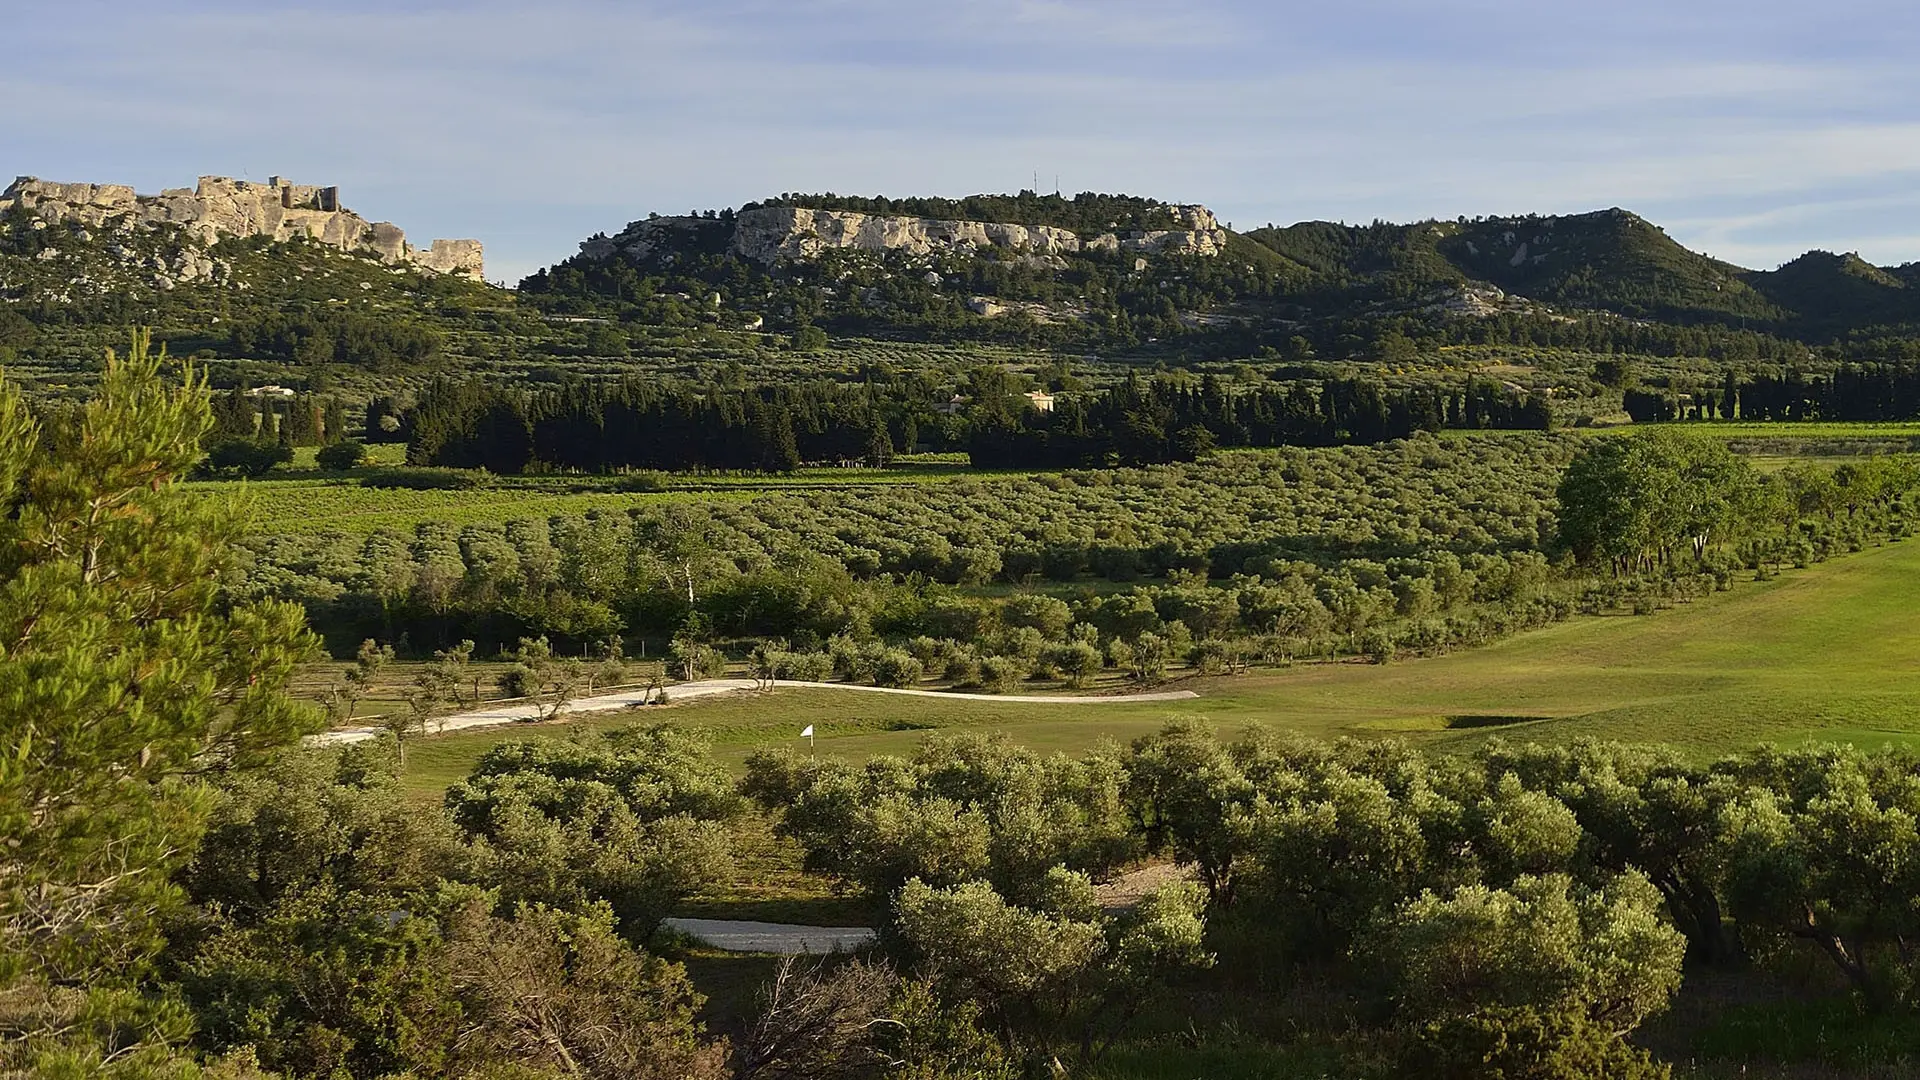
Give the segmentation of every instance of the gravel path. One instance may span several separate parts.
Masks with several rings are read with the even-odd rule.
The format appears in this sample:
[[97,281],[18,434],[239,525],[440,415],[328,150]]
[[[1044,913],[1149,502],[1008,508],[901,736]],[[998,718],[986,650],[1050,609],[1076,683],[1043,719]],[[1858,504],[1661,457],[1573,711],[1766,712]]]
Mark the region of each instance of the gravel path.
[[831,952],[852,950],[872,943],[876,937],[874,929],[854,927],[823,927],[750,921],[671,918],[664,920],[665,925],[722,951],[793,955],[804,954],[823,955]]
[[[1107,704],[1190,700],[1200,695],[1187,690],[1109,696],[997,695],[974,695],[955,692],[891,688],[839,683],[782,681],[773,684],[776,689],[790,688],[821,689],[991,702],[1066,704]],[[528,721],[540,714],[536,705],[522,704],[468,712],[429,721],[429,732],[435,734]],[[761,684],[749,679],[713,679],[671,685],[665,690],[668,701],[674,703],[717,694],[756,690]],[[562,716],[643,707],[651,694],[643,688],[617,693],[577,699],[562,709]],[[337,745],[375,738],[385,730],[379,725],[339,729],[308,737],[309,745]]]

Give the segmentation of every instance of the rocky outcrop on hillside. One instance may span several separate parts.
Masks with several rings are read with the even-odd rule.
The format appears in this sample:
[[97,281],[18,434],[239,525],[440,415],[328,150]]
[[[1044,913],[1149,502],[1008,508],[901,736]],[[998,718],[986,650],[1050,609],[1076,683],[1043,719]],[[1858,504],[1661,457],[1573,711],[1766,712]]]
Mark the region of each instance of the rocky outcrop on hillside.
[[[1227,234],[1204,206],[1167,207],[1175,228],[1102,233],[1090,236],[1051,226],[890,216],[797,207],[762,207],[735,214],[726,248],[733,255],[766,264],[810,260],[833,248],[908,255],[967,254],[992,247],[1043,259],[1084,252],[1217,256],[1226,248]],[[662,217],[636,222],[616,236],[594,238],[581,246],[590,258],[605,258],[617,252],[643,260],[656,253],[680,250],[714,225],[714,220],[690,217]]]
[[279,242],[301,237],[343,251],[369,253],[388,263],[484,280],[484,253],[479,240],[435,240],[424,250],[409,243],[401,229],[389,222],[370,222],[340,205],[338,188],[297,185],[276,176],[264,184],[207,175],[192,189],[166,189],[158,195],[140,195],[127,185],[49,182],[32,177],[18,177],[0,196],[0,213],[25,212],[36,229],[59,223],[94,230],[174,227],[204,248],[229,237],[264,237]]

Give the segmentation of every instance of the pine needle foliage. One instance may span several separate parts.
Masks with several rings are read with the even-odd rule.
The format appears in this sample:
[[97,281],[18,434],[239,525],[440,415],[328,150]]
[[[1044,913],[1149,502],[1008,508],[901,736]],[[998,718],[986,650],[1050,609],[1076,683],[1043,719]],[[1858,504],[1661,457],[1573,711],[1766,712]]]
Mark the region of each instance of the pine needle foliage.
[[295,740],[318,719],[286,695],[289,677],[315,647],[299,607],[271,600],[230,607],[218,588],[245,523],[239,503],[189,496],[178,484],[197,461],[211,418],[205,383],[191,366],[174,366],[138,332],[125,358],[109,352],[97,395],[83,408],[37,420],[12,385],[0,381],[0,1015],[0,1076],[187,1076],[173,1048],[188,1032],[184,1012],[146,990],[164,919],[179,897],[170,877],[194,852],[208,805],[195,776],[248,761]]

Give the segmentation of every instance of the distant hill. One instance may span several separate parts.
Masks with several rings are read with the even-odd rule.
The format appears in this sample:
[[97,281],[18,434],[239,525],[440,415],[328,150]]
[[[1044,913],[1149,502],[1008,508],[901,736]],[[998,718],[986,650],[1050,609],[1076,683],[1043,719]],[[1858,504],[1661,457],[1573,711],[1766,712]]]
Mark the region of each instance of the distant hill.
[[200,188],[139,197],[120,187],[18,181],[0,201],[0,306],[44,329],[159,324],[171,339],[221,359],[428,373],[450,356],[529,370],[587,362],[602,374],[634,356],[756,357],[829,336],[1093,354],[1132,363],[1240,360],[1397,363],[1451,346],[1544,346],[1747,364],[1920,359],[1920,266],[1875,267],[1854,256],[1812,252],[1774,271],[1753,271],[1690,250],[1628,210],[1360,225],[1315,221],[1235,232],[1205,207],[1121,194],[892,197],[794,193],[701,214],[638,219],[506,292],[477,282],[479,247],[456,241],[416,250],[397,231],[341,209],[334,189],[204,179]]
[[1566,309],[1606,311],[1635,318],[1688,321],[1731,317],[1775,321],[1787,315],[1747,282],[1749,271],[1685,249],[1648,221],[1624,210],[1613,209],[1574,216],[1532,216],[1394,225],[1349,226],[1318,222],[1253,231],[1249,238],[1309,268],[1326,283],[1356,287],[1372,286],[1390,293],[1414,294],[1431,287],[1477,283]]
[[[1819,345],[1920,336],[1920,268],[1876,268],[1854,257],[1813,253],[1776,271],[1753,271],[1687,249],[1646,219],[1618,207],[1584,214],[1354,225],[1315,221],[1235,233],[1204,208],[1124,195],[1043,196],[1024,193],[947,199],[788,195],[702,216],[648,219],[584,243],[580,254],[522,283],[530,297],[568,310],[642,312],[654,297],[703,295],[726,322],[789,329],[816,323],[843,332],[928,338],[998,338],[1127,350],[1152,347],[1215,355],[1289,349],[1365,359],[1392,333],[1432,341],[1542,341],[1611,349],[1627,339],[1655,351],[1700,350],[1707,339],[1761,336],[1759,344],[1713,347],[1732,358],[1795,354],[1783,344]],[[1508,327],[1494,332],[1457,326],[1475,320]]]
[[1890,269],[1872,266],[1854,254],[1838,255],[1823,251],[1812,251],[1774,271],[1746,273],[1750,285],[1780,308],[1793,314],[1811,335],[1839,336],[1865,327],[1893,331],[1920,325],[1920,263]]

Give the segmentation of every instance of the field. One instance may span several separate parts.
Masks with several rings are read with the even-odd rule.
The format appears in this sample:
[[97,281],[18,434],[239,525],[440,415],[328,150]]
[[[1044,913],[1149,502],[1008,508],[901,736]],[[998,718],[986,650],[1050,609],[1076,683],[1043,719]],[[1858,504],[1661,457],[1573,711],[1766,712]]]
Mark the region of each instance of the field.
[[[644,714],[708,731],[721,758],[735,765],[755,748],[800,745],[794,737],[804,725],[816,725],[819,752],[853,758],[908,749],[933,729],[995,730],[1034,748],[1074,752],[1150,732],[1175,713],[1203,717],[1229,730],[1252,723],[1319,736],[1398,737],[1442,747],[1466,747],[1496,734],[1532,741],[1563,741],[1581,737],[1666,743],[1703,758],[1763,742],[1840,741],[1859,745],[1920,744],[1920,624],[1910,614],[1920,595],[1920,543],[1877,548],[1646,616],[1586,617],[1451,655],[1379,666],[1361,663],[1308,664],[1240,677],[1181,680],[1204,696],[1193,702],[1098,705],[1039,705],[996,702],[992,698],[918,699],[819,690],[709,699]],[[531,729],[490,729],[422,740],[410,751],[410,782],[425,794],[458,778],[487,746]],[[635,718],[616,714],[564,726],[585,728],[631,724]]]
[[1799,438],[1820,439],[1843,438],[1903,438],[1920,437],[1920,421],[1861,422],[1818,421],[1800,422],[1767,422],[1732,420],[1684,424],[1688,429],[1719,437],[1732,438]]
[[[936,482],[964,475],[986,478],[1021,474],[971,469],[937,455],[923,455],[883,468],[806,468],[787,475],[737,474],[649,475],[645,482],[659,491],[619,490],[633,483],[630,477],[494,477],[477,490],[365,487],[360,481],[373,470],[363,469],[347,474],[324,473],[313,466],[315,447],[296,448],[291,467],[251,481],[195,481],[193,489],[211,494],[245,491],[252,508],[253,531],[262,535],[366,535],[384,529],[410,533],[418,524],[496,524],[698,498],[705,502],[743,500],[760,493],[861,489]],[[368,448],[376,466],[403,465],[405,446],[378,443]]]
[[672,493],[627,493],[549,489],[533,486],[501,490],[422,490],[364,487],[353,481],[317,477],[291,478],[247,482],[213,482],[195,485],[205,491],[244,490],[251,505],[255,531],[265,535],[306,535],[323,533],[362,536],[384,529],[408,533],[421,523],[438,522],[451,525],[494,524],[565,514],[575,515],[598,509],[614,509],[686,498]]

